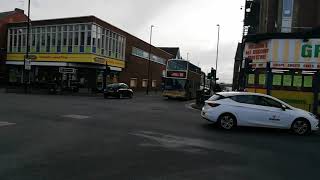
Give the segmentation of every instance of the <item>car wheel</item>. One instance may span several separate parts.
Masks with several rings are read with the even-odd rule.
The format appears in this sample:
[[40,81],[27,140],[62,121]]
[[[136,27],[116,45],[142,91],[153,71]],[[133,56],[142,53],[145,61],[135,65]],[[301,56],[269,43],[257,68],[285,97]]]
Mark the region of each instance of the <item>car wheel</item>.
[[291,129],[295,134],[303,136],[304,135],[308,135],[311,131],[311,127],[309,121],[305,119],[298,119],[294,121],[291,127]]
[[129,93],[128,98],[132,99],[131,98],[133,97],[133,93]]
[[232,114],[226,113],[228,114],[224,114],[219,117],[218,122],[219,126],[224,129],[226,130],[230,130],[234,128],[235,126],[236,128],[236,119]]
[[121,99],[123,98],[123,94],[121,93],[119,93],[118,98]]

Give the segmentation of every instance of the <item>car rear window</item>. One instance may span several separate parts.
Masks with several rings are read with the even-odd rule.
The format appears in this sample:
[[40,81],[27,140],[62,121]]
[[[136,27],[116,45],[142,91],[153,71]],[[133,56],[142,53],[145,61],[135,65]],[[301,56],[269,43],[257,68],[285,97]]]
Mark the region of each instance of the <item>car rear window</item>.
[[226,98],[225,97],[221,95],[217,94],[214,95],[210,98],[207,100],[212,101],[217,101],[218,100]]

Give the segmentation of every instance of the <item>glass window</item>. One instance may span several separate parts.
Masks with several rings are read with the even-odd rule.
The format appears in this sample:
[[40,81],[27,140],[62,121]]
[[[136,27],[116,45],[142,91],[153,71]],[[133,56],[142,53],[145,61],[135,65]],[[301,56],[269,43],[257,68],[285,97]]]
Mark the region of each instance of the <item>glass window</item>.
[[187,70],[187,65],[188,65],[186,61],[176,60],[170,60],[172,61],[168,61],[168,70]]
[[167,78],[165,81],[165,90],[184,90],[186,87],[186,82],[188,82],[184,79],[175,79]]
[[79,25],[74,25],[74,29],[75,31],[79,31]]
[[80,45],[83,46],[85,45],[85,32],[81,32],[80,35]]
[[248,79],[248,84],[250,85],[254,85],[255,83],[255,75],[253,74],[249,74]]
[[92,38],[91,34],[92,36],[91,31],[88,31],[87,34],[87,45],[91,46],[89,45],[91,45]]
[[46,33],[42,33],[41,36],[41,46],[45,46],[46,39],[45,34]]
[[264,74],[260,74],[259,77],[259,85],[265,85],[266,81],[266,75]]
[[274,74],[273,77],[273,85],[277,86],[281,86],[282,84],[282,75],[276,74]]
[[63,27],[63,31],[67,31],[67,25],[64,25]]
[[309,88],[311,88],[313,83],[313,77],[311,76],[304,76],[304,87]]
[[239,95],[235,96],[229,98],[239,103],[252,104],[256,104],[257,100],[256,101],[257,97],[256,96],[250,95]]
[[73,31],[73,25],[69,25],[68,27],[68,31]]
[[142,86],[143,88],[147,87],[148,81],[147,79],[143,79],[142,82]]
[[290,86],[288,87],[292,86],[292,75],[284,75],[283,78],[283,86]]
[[49,52],[50,52],[51,36],[51,33],[47,33],[47,40],[46,51]]
[[36,34],[32,34],[31,37],[32,35],[32,40],[30,41],[32,41],[31,45],[34,46],[36,45]]
[[301,87],[302,85],[302,76],[300,75],[296,75],[294,76],[293,85],[295,87]]
[[52,46],[56,46],[56,33],[52,33]]
[[40,34],[37,34],[36,39],[36,52],[40,52],[40,41],[41,40],[40,36],[41,38]]
[[79,44],[79,32],[75,32],[74,35],[74,46],[78,46]]
[[282,106],[283,105],[279,102],[267,97],[259,97],[257,103],[258,101],[258,105],[273,107],[277,108],[281,108]]
[[52,32],[55,33],[56,31],[56,26],[53,26],[52,28]]
[[80,30],[83,31],[85,31],[85,25],[83,24],[80,25]]
[[152,80],[152,87],[155,88],[157,87],[157,82],[156,84],[157,81],[156,80]]
[[64,32],[63,35],[63,46],[66,46],[67,44],[67,32]]
[[131,78],[130,81],[130,87],[134,87],[133,88],[137,87],[137,79],[135,78]]

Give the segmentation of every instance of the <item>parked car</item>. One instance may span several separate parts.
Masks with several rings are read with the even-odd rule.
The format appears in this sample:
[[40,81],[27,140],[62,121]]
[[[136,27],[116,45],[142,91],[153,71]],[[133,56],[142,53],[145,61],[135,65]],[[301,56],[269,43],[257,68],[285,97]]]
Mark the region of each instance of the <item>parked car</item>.
[[106,89],[104,91],[104,98],[112,97],[123,98],[123,97],[132,98],[133,96],[133,90],[128,87],[129,86],[124,83],[117,83],[113,84],[107,85]]
[[214,95],[206,101],[201,113],[201,116],[208,121],[216,123],[223,129],[230,130],[237,126],[246,126],[261,127],[285,129],[290,129],[295,133],[299,135],[306,135],[313,131],[317,131],[319,128],[319,119],[314,114],[291,106],[284,102],[276,98],[263,94],[243,92],[222,92]]

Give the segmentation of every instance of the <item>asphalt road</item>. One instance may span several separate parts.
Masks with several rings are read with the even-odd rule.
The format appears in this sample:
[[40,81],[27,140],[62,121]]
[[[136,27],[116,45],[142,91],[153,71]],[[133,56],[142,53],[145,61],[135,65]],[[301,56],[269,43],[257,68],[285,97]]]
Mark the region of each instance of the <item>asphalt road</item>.
[[240,128],[231,132],[220,130],[201,119],[199,111],[188,108],[188,102],[166,100],[158,96],[149,96],[139,95],[132,100],[105,99],[98,97],[86,97],[10,94],[0,93],[0,180],[107,180],[111,179],[148,180],[167,180],[238,179],[244,180],[255,179],[319,179],[320,159],[320,135],[316,134],[308,137],[298,137],[285,131],[248,128]]

